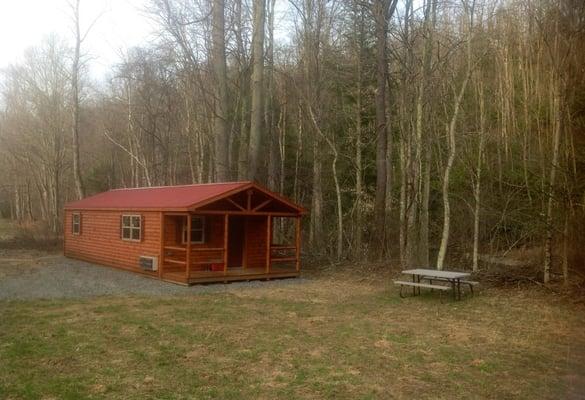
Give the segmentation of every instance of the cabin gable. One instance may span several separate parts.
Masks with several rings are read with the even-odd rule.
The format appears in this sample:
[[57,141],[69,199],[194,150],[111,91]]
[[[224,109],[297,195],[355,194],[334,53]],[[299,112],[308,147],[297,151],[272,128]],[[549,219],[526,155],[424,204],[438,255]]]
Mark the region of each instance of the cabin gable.
[[252,184],[250,186],[218,198],[209,200],[201,204],[197,204],[191,207],[191,211],[204,212],[208,211],[217,212],[222,212],[247,213],[245,214],[255,213],[262,214],[266,213],[285,214],[297,214],[304,213],[304,209],[297,206],[285,199],[277,195]]

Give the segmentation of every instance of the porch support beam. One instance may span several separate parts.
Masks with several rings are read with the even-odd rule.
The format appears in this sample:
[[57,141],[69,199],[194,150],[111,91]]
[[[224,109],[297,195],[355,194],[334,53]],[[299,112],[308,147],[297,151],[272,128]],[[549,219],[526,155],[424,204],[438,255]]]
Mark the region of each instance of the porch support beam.
[[248,266],[248,248],[249,242],[248,238],[249,226],[249,218],[244,217],[244,242],[242,258],[242,266],[245,270]]
[[295,258],[296,256],[295,265],[296,271],[299,272],[300,270],[300,261],[301,229],[301,217],[296,217],[295,226]]
[[224,236],[223,257],[223,275],[227,275],[228,253],[228,246],[229,224],[229,215],[225,213],[224,218]]
[[246,211],[244,207],[243,207],[239,204],[230,198],[226,198],[227,201],[236,207],[240,210],[242,211]]
[[254,212],[259,210],[270,203],[271,201],[272,203],[272,199],[267,199],[269,200],[266,200],[259,205],[254,208],[253,209]]
[[160,213],[160,253],[158,269],[158,275],[159,279],[162,279],[163,275],[164,261],[164,255],[165,249],[164,251],[165,243],[165,228],[164,230],[165,222],[165,213],[161,212]]
[[190,214],[186,215],[187,221],[187,230],[186,257],[186,269],[185,269],[187,284],[189,281],[190,276],[191,256],[191,235],[192,219]]
[[251,202],[253,191],[250,189],[246,191],[247,197],[247,210],[251,211],[252,207],[251,208],[252,200]]
[[270,211],[236,211],[206,210],[201,210],[197,209],[192,211],[202,215],[226,215],[224,214],[232,215],[255,216],[268,216],[266,215],[275,216],[289,217],[293,218],[299,215],[295,213],[284,212]]
[[266,273],[269,273],[271,268],[271,255],[272,223],[272,216],[268,214],[267,218],[266,249]]

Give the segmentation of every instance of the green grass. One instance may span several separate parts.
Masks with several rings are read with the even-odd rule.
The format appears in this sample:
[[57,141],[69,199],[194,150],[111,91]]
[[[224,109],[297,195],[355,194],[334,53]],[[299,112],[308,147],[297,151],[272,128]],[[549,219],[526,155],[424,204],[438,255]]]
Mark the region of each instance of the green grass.
[[571,349],[585,349],[584,309],[537,291],[485,291],[474,298],[441,304],[435,295],[401,300],[394,289],[382,284],[356,284],[346,277],[324,276],[312,282],[275,289],[260,288],[228,293],[162,298],[129,297],[58,301],[0,302],[0,398],[15,399],[212,399],[330,398],[335,399],[424,398],[434,399],[475,398],[565,398],[568,390],[567,377],[583,359]]

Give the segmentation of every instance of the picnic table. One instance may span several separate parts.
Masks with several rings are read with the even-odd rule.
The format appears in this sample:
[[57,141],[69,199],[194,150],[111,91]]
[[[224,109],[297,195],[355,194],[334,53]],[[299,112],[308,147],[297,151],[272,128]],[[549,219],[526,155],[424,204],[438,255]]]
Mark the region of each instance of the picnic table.
[[[394,281],[395,284],[401,285],[400,296],[403,297],[402,290],[405,286],[413,288],[413,297],[420,293],[420,288],[427,288],[433,290],[438,290],[441,292],[451,290],[455,300],[461,300],[461,284],[469,285],[471,293],[473,294],[473,286],[479,283],[465,279],[470,276],[470,273],[453,271],[417,268],[415,269],[403,270],[402,273],[412,276],[412,282],[406,281]],[[438,285],[433,283],[433,281],[448,283],[448,285]],[[421,280],[426,280],[430,283],[421,282]]]

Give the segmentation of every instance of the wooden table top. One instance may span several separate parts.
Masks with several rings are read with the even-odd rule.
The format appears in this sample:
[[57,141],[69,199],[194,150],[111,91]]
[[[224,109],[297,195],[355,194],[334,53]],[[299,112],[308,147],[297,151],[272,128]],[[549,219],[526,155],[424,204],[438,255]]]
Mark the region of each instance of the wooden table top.
[[425,276],[440,278],[451,279],[459,279],[469,277],[471,273],[451,271],[431,269],[427,269],[415,268],[417,269],[403,270],[402,273],[407,274]]

